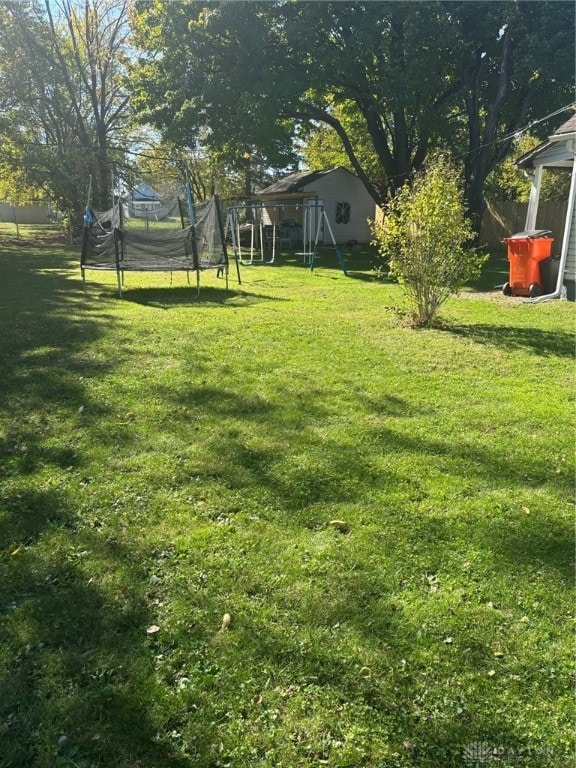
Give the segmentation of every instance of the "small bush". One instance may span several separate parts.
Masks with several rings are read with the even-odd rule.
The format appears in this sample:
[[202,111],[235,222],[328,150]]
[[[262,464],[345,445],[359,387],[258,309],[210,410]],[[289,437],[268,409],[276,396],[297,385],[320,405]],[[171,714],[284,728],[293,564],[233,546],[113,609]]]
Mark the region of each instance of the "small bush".
[[440,306],[466,281],[477,275],[484,259],[465,245],[471,241],[473,233],[465,214],[457,172],[444,155],[434,157],[426,172],[417,176],[412,186],[405,185],[388,206],[383,221],[374,227],[375,241],[381,258],[402,286],[409,305],[411,320],[415,326],[430,327]]

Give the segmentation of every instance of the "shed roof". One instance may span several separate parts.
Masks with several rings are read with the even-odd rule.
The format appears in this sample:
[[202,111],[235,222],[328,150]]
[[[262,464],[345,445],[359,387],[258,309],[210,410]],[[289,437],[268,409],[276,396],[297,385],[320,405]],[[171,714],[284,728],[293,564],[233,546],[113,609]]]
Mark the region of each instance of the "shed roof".
[[[534,160],[541,155],[555,143],[554,141],[549,138],[516,160],[517,167],[523,169],[528,169],[533,167]],[[576,112],[554,132],[551,136],[561,136],[565,134],[569,134],[576,133]]]
[[302,192],[312,183],[323,176],[327,175],[337,170],[343,170],[350,174],[343,166],[339,166],[317,171],[306,171],[294,173],[270,185],[258,193],[258,195],[265,195]]

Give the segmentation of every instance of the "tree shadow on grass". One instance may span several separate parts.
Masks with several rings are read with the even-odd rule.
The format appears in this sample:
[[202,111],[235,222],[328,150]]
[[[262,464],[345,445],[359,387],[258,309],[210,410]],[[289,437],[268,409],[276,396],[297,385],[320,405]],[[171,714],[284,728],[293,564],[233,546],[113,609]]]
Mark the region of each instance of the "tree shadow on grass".
[[[456,437],[434,439],[409,430],[408,419],[423,415],[400,396],[350,397],[349,409],[360,418],[375,418],[359,446],[345,428],[338,434],[330,430],[330,391],[307,390],[306,410],[298,406],[303,394],[287,388],[273,405],[257,394],[192,387],[187,391],[167,392],[158,386],[164,400],[178,406],[163,436],[191,437],[194,424],[186,408],[197,407],[212,430],[200,451],[157,479],[165,513],[171,514],[172,490],[193,498],[198,479],[218,483],[221,504],[227,491],[243,500],[251,494],[275,503],[258,511],[287,535],[264,554],[277,581],[258,590],[246,580],[246,599],[255,601],[253,614],[235,616],[229,633],[215,635],[210,623],[229,598],[230,575],[241,581],[251,539],[258,539],[258,520],[237,539],[232,525],[219,536],[188,507],[183,521],[187,534],[200,522],[202,535],[192,539],[190,559],[206,580],[192,581],[190,563],[175,557],[174,574],[151,570],[150,553],[138,549],[136,527],[153,524],[153,517],[136,519],[132,507],[124,510],[125,528],[118,522],[115,539],[89,528],[90,492],[74,508],[61,488],[3,489],[0,534],[11,546],[1,553],[3,622],[1,626],[0,731],[3,752],[13,765],[145,768],[213,768],[226,763],[226,749],[241,748],[248,729],[257,730],[260,751],[242,764],[271,761],[261,744],[282,750],[272,730],[284,719],[288,724],[281,734],[295,745],[300,765],[324,764],[349,736],[337,730],[341,713],[352,742],[379,728],[390,751],[370,765],[462,768],[462,749],[472,741],[516,745],[521,736],[513,716],[502,716],[503,698],[490,707],[491,688],[474,691],[496,663],[488,643],[477,643],[462,689],[454,684],[454,669],[442,661],[450,652],[440,625],[433,646],[407,607],[397,605],[416,562],[436,569],[449,560],[454,548],[452,524],[418,506],[426,498],[422,456],[449,477],[478,479],[514,493],[532,483],[550,483],[549,469],[539,458],[505,456],[488,446],[472,447]],[[0,309],[16,336],[0,342],[6,357],[2,395],[12,402],[22,397],[27,409],[64,405],[93,420],[95,431],[104,406],[87,401],[78,373],[104,374],[109,369],[84,357],[91,340],[98,338],[101,311],[89,306],[79,320],[75,298],[54,267],[54,280],[39,284],[30,306],[21,307],[12,296]],[[345,560],[346,543],[332,559],[337,570],[327,580],[321,557],[282,592],[282,573],[274,571],[273,557],[307,531],[316,532],[332,509],[374,501],[383,488],[403,489],[397,496],[404,518],[374,520],[391,538],[371,542],[369,562]],[[572,556],[571,533],[561,525],[532,515],[512,531],[505,520],[469,521],[471,547],[493,554],[498,569],[514,578],[533,561],[566,576],[565,561]],[[0,448],[18,477],[43,464],[62,470],[82,466],[83,455],[48,443],[32,421],[14,428]],[[152,577],[160,582],[158,600],[178,597],[188,606],[188,615],[172,615],[172,627],[147,636],[146,628],[158,621],[159,605],[150,600]],[[319,716],[307,707],[325,703],[336,724],[326,718],[312,746],[305,722]],[[381,652],[381,668],[363,671],[364,653]],[[195,755],[182,756],[176,744],[185,728]],[[172,675],[159,676],[155,661],[174,656]],[[535,684],[552,700],[556,683],[539,677]],[[339,625],[352,627],[350,643],[338,644]],[[312,630],[321,625],[323,642],[309,643]],[[101,517],[122,515],[116,507],[97,511]],[[196,469],[196,460],[217,470],[209,475]],[[254,428],[248,440],[240,428],[247,421]],[[477,711],[466,710],[465,696],[473,700]],[[101,488],[97,504],[105,504],[106,490]],[[408,753],[403,741],[414,742],[414,753]],[[407,458],[404,464],[393,463],[398,453]],[[136,433],[124,425],[127,441]],[[504,677],[498,687],[514,686]],[[408,556],[399,546],[408,539]],[[476,614],[463,608],[470,623]],[[37,345],[51,350],[37,355]],[[227,742],[216,758],[222,737]],[[507,701],[517,702],[513,689]]]
[[347,268],[347,277],[355,280],[361,282],[374,283],[383,285],[390,284],[388,285],[396,284],[393,280],[384,278],[377,275],[375,271],[365,270],[367,271],[362,271],[352,268]]
[[[407,502],[427,502],[427,476],[418,474],[423,455],[427,457],[431,472],[439,472],[461,484],[464,478],[513,494],[525,492],[528,487],[544,488],[550,485],[569,498],[573,490],[573,478],[568,470],[552,476],[549,462],[541,456],[515,456],[485,445],[471,444],[459,439],[443,440],[410,433],[408,421],[421,417],[421,412],[398,395],[375,398],[362,398],[352,410],[369,421],[372,413],[376,418],[361,446],[343,436],[329,437],[322,428],[331,419],[330,392],[308,393],[305,415],[292,402],[297,395],[286,388],[279,403],[272,404],[262,398],[231,391],[223,392],[212,389],[192,389],[185,393],[164,392],[163,397],[187,408],[198,407],[202,412],[222,420],[222,433],[215,432],[211,445],[214,467],[230,488],[261,488],[274,497],[278,508],[291,511],[285,519],[287,525],[317,525],[318,504],[351,504],[369,490],[402,488]],[[504,536],[503,531],[479,537],[484,547],[491,549],[498,558],[512,563],[527,562],[534,556],[569,578],[572,559],[572,536],[568,527],[543,518],[541,526],[534,520],[524,520],[522,528]],[[265,439],[258,449],[246,443],[241,425],[247,422]],[[402,431],[389,425],[387,418],[404,419]],[[405,456],[408,464],[399,466],[393,461],[396,455]],[[413,473],[408,467],[413,456]],[[172,429],[180,430],[176,419]],[[209,464],[210,460],[205,453],[203,461]],[[187,423],[190,413],[185,410]]]
[[[369,761],[369,765],[461,768],[465,746],[477,742],[514,747],[522,746],[522,725],[501,713],[506,701],[526,703],[528,696],[503,672],[496,695],[493,690],[494,649],[507,625],[489,618],[477,628],[478,604],[447,602],[429,610],[428,627],[410,613],[410,599],[417,609],[414,568],[450,571],[457,539],[461,559],[478,555],[495,566],[501,590],[529,580],[532,559],[551,573],[551,580],[563,585],[572,553],[570,529],[550,516],[523,518],[521,527],[510,528],[511,513],[498,518],[488,509],[484,523],[480,511],[443,518],[440,503],[428,510],[426,472],[443,472],[449,481],[467,480],[515,495],[531,485],[552,484],[544,459],[504,454],[489,444],[471,445],[458,435],[439,438],[410,427],[409,419],[423,416],[420,410],[398,395],[367,398],[350,392],[348,407],[355,417],[372,423],[359,444],[355,442],[352,421],[339,432],[331,429],[331,391],[312,387],[306,393],[306,409],[297,406],[303,394],[285,387],[273,404],[257,394],[196,387],[162,394],[178,413],[196,408],[210,431],[201,451],[182,461],[177,488],[194,500],[204,487],[214,491],[199,514],[207,537],[195,538],[189,562],[174,557],[173,583],[187,584],[192,562],[209,584],[200,594],[184,585],[173,593],[186,606],[178,620],[188,629],[177,629],[163,652],[176,660],[192,633],[203,662],[186,674],[189,687],[207,691],[205,710],[182,715],[178,725],[194,743],[194,729],[207,721],[220,723],[214,734],[222,744],[221,761],[241,764],[245,738],[265,761],[265,744],[292,755],[296,764],[339,763],[338,747],[348,738],[340,726],[381,733],[388,752]],[[362,526],[387,533],[389,538],[373,539],[365,562],[346,560],[346,537],[339,553],[329,540],[328,516],[343,509],[350,509],[351,538],[362,535]],[[293,546],[319,553],[316,559],[302,551],[300,571],[284,582],[283,549]],[[206,618],[219,615],[230,606],[234,617],[230,632],[215,639]],[[248,517],[252,511],[274,530],[282,531],[277,549],[272,541],[253,544],[262,529]],[[465,670],[459,670],[449,661],[453,642],[445,643],[448,633],[470,648],[463,655]],[[304,724],[303,711],[326,708],[320,734]],[[538,678],[533,690],[552,699],[561,687],[556,679]],[[372,500],[385,490],[393,490],[394,510],[383,502],[380,520]],[[171,432],[190,429],[190,412],[171,425]],[[260,569],[252,551],[262,545],[269,568]],[[378,668],[362,670],[370,653],[381,661]],[[560,493],[569,493],[571,478],[559,477]],[[243,721],[246,735],[237,742],[233,729]],[[278,737],[266,735],[283,722],[288,724]],[[369,499],[370,512],[358,511],[363,499]],[[403,741],[414,742],[414,754],[407,752]],[[348,631],[352,639],[348,645],[338,637]],[[353,713],[340,718],[346,704]],[[209,695],[218,688],[222,699]]]
[[[153,655],[146,629],[153,621],[145,593],[147,575],[132,542],[128,546],[89,530],[83,515],[90,500],[80,494],[82,510],[70,502],[66,486],[80,481],[75,472],[85,461],[73,435],[59,435],[54,423],[54,414],[67,414],[73,424],[76,413],[96,425],[110,407],[87,396],[84,379],[108,375],[115,362],[94,359],[90,348],[110,322],[104,308],[82,293],[79,281],[70,280],[69,270],[78,257],[60,249],[28,249],[18,246],[0,251],[0,400],[5,415],[0,443],[0,694],[0,764],[15,766],[141,766],[172,768],[183,764],[172,745],[152,740],[158,728],[153,715],[155,705]],[[108,579],[123,584],[116,593],[107,583]]]
[[[53,524],[74,518],[77,511],[66,507],[65,498],[58,501],[60,520],[52,520],[51,529],[43,528],[43,541],[33,548],[27,546],[0,555],[3,577],[0,586],[2,613],[0,681],[0,715],[2,750],[7,765],[64,766],[113,765],[167,768],[186,765],[170,744],[153,740],[162,723],[154,720],[158,691],[154,685],[153,642],[146,629],[154,621],[143,589],[148,579],[135,548],[84,531],[74,547],[72,537],[66,547]],[[106,586],[107,571],[119,585],[119,592],[112,599]],[[54,498],[46,497],[45,508],[56,507]],[[91,570],[90,562],[99,564],[97,570]],[[36,536],[43,524],[38,518]],[[12,501],[19,507],[21,498]]]
[[210,308],[217,306],[236,308],[248,307],[262,302],[283,301],[283,299],[259,294],[250,293],[239,288],[226,290],[225,288],[201,287],[199,296],[194,285],[187,288],[153,288],[131,289],[124,290],[122,300],[128,301],[161,309],[168,309],[181,307]]
[[28,250],[0,254],[0,398],[4,413],[4,434],[0,442],[0,475],[5,479],[30,476],[42,466],[63,470],[75,466],[83,460],[75,449],[75,436],[58,434],[58,418],[65,414],[73,421],[79,414],[97,421],[108,409],[102,402],[93,402],[86,392],[85,380],[106,375],[114,365],[113,361],[95,358],[91,352],[91,344],[101,336],[103,324],[111,322],[102,308],[86,300],[78,284],[69,279],[68,267],[73,261],[72,254],[50,249],[36,251]]
[[[99,320],[106,319],[86,299],[78,284],[69,279],[68,270],[73,260],[72,254],[48,250],[39,252],[26,250],[13,253],[0,252],[0,321],[2,328],[0,339],[0,363],[3,375],[0,381],[0,391],[5,394],[11,391],[25,392],[30,384],[34,386],[36,378],[42,380],[44,375],[58,376],[58,366],[62,372],[69,358],[83,350],[102,334]],[[28,380],[15,382],[15,377],[26,373],[28,365],[32,369]],[[40,381],[39,389],[43,389],[46,399],[52,394],[52,389]],[[41,353],[44,357],[37,365],[34,356],[41,347],[47,349]],[[80,314],[79,308],[86,310]]]
[[574,334],[567,331],[547,331],[535,328],[522,328],[511,326],[484,324],[465,325],[443,324],[438,328],[454,335],[469,339],[477,343],[501,348],[512,351],[519,350],[529,351],[539,356],[546,357],[560,357],[573,358],[575,354]]

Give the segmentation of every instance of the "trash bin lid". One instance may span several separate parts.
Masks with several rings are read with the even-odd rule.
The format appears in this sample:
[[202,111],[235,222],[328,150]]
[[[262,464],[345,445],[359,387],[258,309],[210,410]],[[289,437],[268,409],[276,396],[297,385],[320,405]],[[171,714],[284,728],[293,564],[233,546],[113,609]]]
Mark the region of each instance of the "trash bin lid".
[[517,233],[508,239],[521,238],[528,238],[532,239],[536,238],[549,237],[553,234],[551,230],[529,230]]

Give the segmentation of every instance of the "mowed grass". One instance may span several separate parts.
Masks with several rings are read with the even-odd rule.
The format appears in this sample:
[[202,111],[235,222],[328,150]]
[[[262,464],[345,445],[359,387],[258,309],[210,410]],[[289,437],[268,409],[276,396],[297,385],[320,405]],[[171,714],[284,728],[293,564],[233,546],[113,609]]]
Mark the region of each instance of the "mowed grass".
[[326,251],[313,274],[294,259],[242,269],[242,286],[203,274],[200,298],[182,275],[130,274],[119,300],[114,274],[90,272],[83,292],[76,248],[11,245],[0,249],[0,609],[0,767],[219,768],[320,766],[382,768],[470,766],[497,756],[500,764],[565,768],[573,758],[573,571],[574,305],[563,301],[534,305],[493,292],[463,294],[444,307],[440,329],[416,332],[397,322],[398,286],[375,281],[362,254],[347,254],[350,275],[346,278]]

